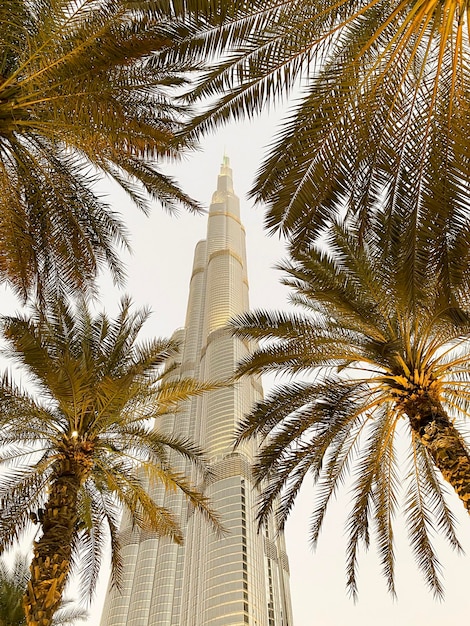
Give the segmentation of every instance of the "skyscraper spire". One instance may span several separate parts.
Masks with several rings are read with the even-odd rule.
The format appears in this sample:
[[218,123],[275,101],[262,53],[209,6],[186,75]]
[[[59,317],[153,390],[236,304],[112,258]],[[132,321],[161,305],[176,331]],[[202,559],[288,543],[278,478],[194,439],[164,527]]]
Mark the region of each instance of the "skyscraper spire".
[[223,160],[221,165],[221,169],[220,173],[221,177],[226,175],[232,178],[232,171],[230,167],[230,162],[229,157],[225,154],[224,153]]
[[225,203],[228,198],[233,196],[235,201],[229,202],[226,208],[233,211],[239,218],[239,199],[234,195],[232,170],[230,167],[229,158],[224,155],[217,182],[217,188],[212,197],[211,211],[214,204]]
[[[108,594],[101,626],[292,626],[287,559],[283,536],[277,533],[272,518],[259,534],[254,517],[259,493],[252,480],[251,465],[256,453],[256,443],[250,442],[233,451],[233,442],[235,426],[263,394],[258,378],[246,377],[232,387],[219,389],[189,402],[174,420],[168,418],[160,427],[191,437],[206,449],[213,472],[206,490],[229,532],[224,538],[217,538],[202,518],[191,513],[178,495],[161,494],[165,505],[171,507],[182,519],[186,537],[185,546],[179,547],[164,539],[138,535],[124,525],[124,583],[121,596],[116,591]],[[225,327],[229,318],[248,310],[248,283],[246,266],[245,231],[240,221],[239,200],[233,190],[232,172],[228,157],[224,155],[208,217],[207,238],[196,245],[190,286],[185,328],[179,335],[185,339],[178,374],[208,380],[229,378],[248,349],[246,343],[228,333]]]

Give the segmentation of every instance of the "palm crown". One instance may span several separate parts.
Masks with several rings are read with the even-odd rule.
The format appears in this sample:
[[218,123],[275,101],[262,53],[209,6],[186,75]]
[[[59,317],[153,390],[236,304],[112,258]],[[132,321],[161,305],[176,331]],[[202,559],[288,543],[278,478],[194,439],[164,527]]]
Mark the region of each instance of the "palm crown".
[[60,303],[45,316],[34,318],[7,318],[2,321],[11,352],[37,385],[33,396],[4,377],[0,390],[0,430],[1,462],[5,469],[0,481],[0,502],[2,510],[0,525],[0,552],[13,546],[33,522],[39,523],[42,533],[35,544],[26,604],[28,620],[46,626],[58,606],[70,569],[80,564],[85,586],[93,590],[107,536],[111,535],[113,576],[119,582],[120,568],[118,521],[122,505],[129,511],[136,527],[182,542],[181,521],[151,498],[147,489],[159,484],[168,489],[177,490],[218,529],[219,523],[206,498],[174,464],[168,453],[191,460],[201,472],[205,468],[203,455],[198,447],[189,441],[154,429],[153,418],[175,412],[179,403],[211,386],[189,380],[165,380],[165,363],[176,354],[176,346],[171,340],[156,340],[138,344],[135,339],[148,314],[144,311],[131,314],[129,300],[123,300],[120,315],[113,321],[103,314],[93,318],[83,303],[75,313]]
[[[394,593],[393,518],[402,506],[412,548],[429,586],[438,594],[442,593],[437,557],[431,541],[433,528],[439,529],[453,547],[459,547],[442,477],[450,483],[470,513],[470,459],[465,438],[470,396],[468,392],[470,344],[469,259],[468,245],[463,256],[458,236],[449,247],[447,283],[453,290],[443,288],[442,258],[436,255],[434,240],[422,243],[412,263],[403,263],[409,254],[409,231],[399,223],[391,242],[383,219],[378,219],[361,246],[355,229],[335,225],[327,239],[327,251],[315,247],[307,252],[299,252],[281,267],[288,273],[284,282],[294,288],[293,303],[304,308],[304,313],[283,313],[256,311],[233,320],[234,332],[241,337],[262,340],[261,347],[241,364],[240,373],[273,372],[294,377],[292,382],[277,386],[241,423],[238,438],[260,437],[262,444],[254,470],[259,482],[268,481],[258,513],[261,524],[279,496],[281,500],[278,521],[283,526],[305,476],[313,476],[316,497],[311,528],[312,543],[317,542],[329,502],[339,490],[349,471],[354,472],[352,504],[347,523],[347,560],[348,586],[353,595],[357,594],[356,576],[358,549],[363,542],[367,547],[372,526],[389,589]],[[406,448],[398,444],[397,433],[406,438]]]
[[469,101],[469,7],[468,2],[424,0],[413,2],[402,0],[344,0],[340,1],[272,0],[239,3],[220,30],[205,38],[203,52],[229,44],[229,51],[220,55],[190,95],[191,100],[209,99],[206,110],[194,120],[191,129],[196,135],[227,121],[259,112],[286,96],[295,96],[295,103],[283,122],[259,172],[252,193],[256,199],[268,204],[266,226],[300,241],[318,236],[318,229],[346,207],[361,218],[363,228],[376,207],[391,214],[397,209],[416,213],[424,204],[435,213],[468,210],[470,123],[466,113]]
[[67,292],[90,282],[104,263],[110,267],[116,279],[122,278],[122,270],[115,248],[126,243],[126,232],[118,216],[100,197],[95,182],[105,177],[118,183],[141,209],[147,210],[155,197],[169,210],[182,205],[193,210],[198,207],[154,162],[162,157],[176,157],[185,143],[174,136],[181,127],[183,110],[170,95],[186,81],[185,73],[192,70],[190,62],[174,62],[160,55],[187,34],[188,29],[168,14],[164,15],[155,4],[109,0],[5,0],[0,7],[0,176],[0,281],[8,281],[24,299],[47,286]]

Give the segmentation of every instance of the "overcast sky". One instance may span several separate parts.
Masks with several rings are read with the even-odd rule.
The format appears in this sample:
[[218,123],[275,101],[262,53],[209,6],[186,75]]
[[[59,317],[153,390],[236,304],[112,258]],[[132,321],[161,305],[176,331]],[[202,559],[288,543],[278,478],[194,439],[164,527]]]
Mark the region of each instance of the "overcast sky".
[[[433,600],[417,570],[402,532],[397,541],[397,574],[398,600],[394,601],[387,595],[385,582],[381,576],[373,544],[369,554],[360,558],[359,601],[356,605],[349,599],[345,590],[343,519],[349,504],[348,493],[341,493],[339,502],[332,508],[317,550],[314,554],[307,543],[311,496],[310,485],[306,485],[288,524],[286,533],[291,571],[291,587],[295,626],[440,626],[467,622],[470,611],[470,595],[469,590],[470,558],[456,556],[445,546],[440,554],[445,574],[446,600],[440,603]],[[149,219],[141,216],[124,195],[113,192],[108,198],[114,210],[121,212],[131,233],[134,255],[128,259],[128,283],[124,292],[131,294],[136,306],[149,305],[154,312],[145,330],[149,335],[168,336],[184,322],[194,246],[201,239],[205,237],[206,217],[181,214],[177,218],[169,216],[156,207]],[[202,150],[171,169],[186,191],[208,206],[214,190],[224,151],[229,157],[233,171],[235,191],[241,200],[241,212],[247,235],[248,268],[251,307],[286,308],[287,290],[278,284],[279,274],[271,268],[283,255],[282,242],[275,238],[267,238],[263,231],[263,207],[254,208],[245,197],[272,131],[272,123],[258,120],[222,130],[202,142]],[[111,313],[116,312],[120,293],[104,279],[100,307]],[[461,521],[461,540],[470,552],[470,521],[457,500],[455,511]],[[90,612],[89,625],[98,626],[105,585],[104,581]]]

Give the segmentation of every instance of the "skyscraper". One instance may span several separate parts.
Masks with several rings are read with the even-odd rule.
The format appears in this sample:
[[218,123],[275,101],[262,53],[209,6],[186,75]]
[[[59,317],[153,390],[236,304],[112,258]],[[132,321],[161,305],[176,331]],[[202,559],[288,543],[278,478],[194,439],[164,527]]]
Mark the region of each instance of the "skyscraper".
[[[123,521],[124,578],[121,593],[110,590],[105,603],[101,626],[292,626],[288,566],[283,535],[277,533],[272,518],[259,533],[255,519],[256,503],[259,492],[253,483],[250,467],[256,452],[256,443],[250,442],[233,450],[234,429],[241,418],[263,394],[259,378],[246,377],[232,387],[219,389],[193,400],[175,417],[159,423],[159,427],[188,436],[201,444],[207,452],[213,472],[206,489],[214,507],[221,515],[228,534],[222,538],[216,536],[201,516],[194,514],[177,494],[156,494],[184,520],[185,546],[175,546],[171,541],[132,531],[129,522]],[[240,220],[239,200],[233,191],[232,174],[228,159],[224,158],[208,217],[207,238],[196,245],[189,295],[185,328],[177,333],[183,344],[180,363],[174,374],[208,380],[230,377],[237,364],[250,349],[246,342],[231,336],[225,329],[226,321],[249,308],[244,229]]]

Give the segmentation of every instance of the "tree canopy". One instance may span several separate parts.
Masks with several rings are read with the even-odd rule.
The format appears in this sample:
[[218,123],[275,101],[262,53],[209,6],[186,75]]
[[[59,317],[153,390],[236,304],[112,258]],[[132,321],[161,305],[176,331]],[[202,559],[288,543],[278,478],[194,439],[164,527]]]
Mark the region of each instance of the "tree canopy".
[[[190,101],[200,103],[205,110],[192,121],[191,132],[197,136],[229,121],[264,112],[287,97],[291,105],[260,168],[252,190],[253,198],[267,205],[266,224],[269,231],[280,231],[298,243],[317,237],[321,229],[346,210],[361,218],[361,232],[367,227],[369,216],[379,209],[390,216],[397,211],[407,212],[413,221],[422,208],[445,215],[449,211],[461,215],[468,211],[470,130],[467,112],[469,104],[469,10],[468,3],[427,1],[349,0],[336,1],[276,0],[259,1],[237,3],[232,14],[226,14],[223,26],[187,47],[195,54],[213,54],[212,68],[204,74],[189,95]],[[236,3],[219,0],[224,8]]]
[[148,493],[156,484],[177,491],[220,532],[220,524],[206,497],[175,465],[175,457],[182,457],[193,463],[196,472],[202,477],[206,468],[203,453],[194,443],[155,427],[153,419],[176,412],[181,402],[214,386],[189,379],[167,379],[168,361],[176,356],[177,346],[170,340],[163,339],[137,343],[137,336],[148,314],[145,310],[131,313],[129,299],[123,299],[119,316],[111,321],[104,313],[93,317],[83,301],[76,310],[60,302],[33,317],[7,317],[2,322],[10,354],[35,385],[28,391],[4,375],[0,387],[0,462],[3,468],[0,478],[0,552],[14,546],[34,524],[39,524],[40,533],[34,544],[34,554],[25,605],[28,623],[48,626],[59,605],[70,571],[80,571],[84,593],[94,589],[105,546],[110,537],[114,581],[118,582],[122,568],[118,527],[122,507],[129,511],[134,527],[182,543],[183,537],[180,522],[171,511],[159,505]]
[[356,227],[335,224],[323,245],[300,251],[282,265],[297,312],[253,311],[237,317],[231,324],[236,336],[261,342],[260,347],[240,364],[240,374],[272,372],[283,376],[285,382],[276,386],[239,425],[238,440],[259,436],[261,445],[254,469],[259,484],[264,486],[258,518],[261,525],[279,497],[278,522],[282,528],[304,480],[309,476],[316,485],[311,523],[311,542],[317,544],[329,504],[346,482],[351,486],[351,502],[346,523],[348,588],[355,597],[359,548],[375,539],[388,589],[395,594],[394,518],[402,512],[416,561],[433,593],[443,594],[438,557],[433,546],[433,533],[439,533],[455,548],[460,549],[446,482],[450,484],[470,513],[470,456],[468,448],[470,357],[470,254],[468,245],[461,247],[468,237],[469,224],[449,245],[447,289],[443,288],[442,256],[436,255],[434,241],[421,232],[421,243],[414,264],[409,259],[409,228],[401,222],[396,223],[392,243],[381,215],[360,243]]
[[116,281],[123,279],[123,268],[116,249],[127,246],[127,231],[116,210],[108,205],[96,184],[98,180],[112,180],[123,188],[131,201],[145,212],[155,199],[170,211],[182,206],[191,210],[199,208],[156,163],[167,157],[178,158],[187,144],[179,132],[189,107],[176,103],[175,95],[198,65],[190,60],[173,60],[167,50],[196,29],[190,18],[175,19],[175,14],[158,3],[108,0],[5,0],[0,8],[0,281],[9,283],[24,300],[39,294],[46,288],[67,293],[88,286],[103,266],[110,267]]

